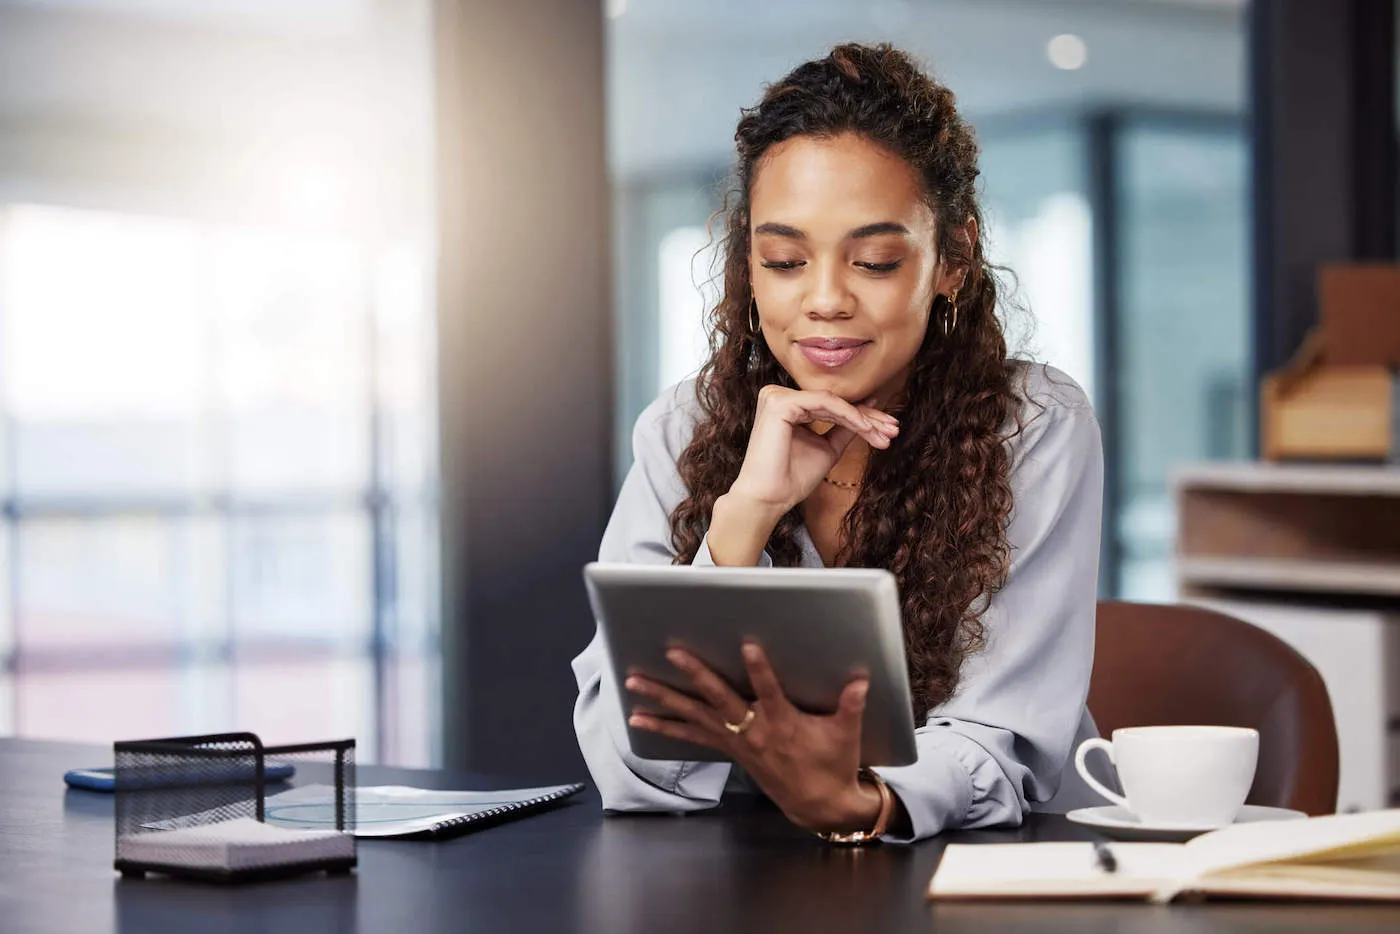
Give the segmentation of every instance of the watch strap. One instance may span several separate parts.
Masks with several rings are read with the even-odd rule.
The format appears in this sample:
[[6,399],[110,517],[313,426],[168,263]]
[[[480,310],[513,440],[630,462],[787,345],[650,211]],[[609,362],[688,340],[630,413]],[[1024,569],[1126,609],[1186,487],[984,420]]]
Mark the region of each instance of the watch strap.
[[819,837],[828,842],[843,845],[862,845],[879,841],[880,837],[885,833],[894,811],[894,796],[884,779],[871,769],[862,766],[857,776],[874,784],[881,798],[881,806],[874,826],[868,831],[818,833]]

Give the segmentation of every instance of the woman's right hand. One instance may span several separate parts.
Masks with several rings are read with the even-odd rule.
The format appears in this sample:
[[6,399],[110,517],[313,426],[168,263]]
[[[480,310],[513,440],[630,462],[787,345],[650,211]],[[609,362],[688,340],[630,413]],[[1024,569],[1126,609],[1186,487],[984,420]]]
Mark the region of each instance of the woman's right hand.
[[[791,389],[769,384],[760,390],[753,428],[740,473],[729,492],[740,499],[785,513],[806,499],[835,466],[850,443],[859,435],[873,448],[886,448],[899,429],[896,418],[866,404],[855,405],[830,392]],[[823,434],[810,427],[817,422],[833,426]]]
[[[709,536],[711,555],[718,564],[754,564],[777,520],[808,497],[835,466],[851,442],[859,436],[872,447],[886,449],[899,430],[897,419],[866,403],[855,405],[830,392],[798,390],[767,384],[759,394],[754,424],[740,473],[727,494],[716,503]],[[821,422],[832,426],[823,434],[810,427]]]

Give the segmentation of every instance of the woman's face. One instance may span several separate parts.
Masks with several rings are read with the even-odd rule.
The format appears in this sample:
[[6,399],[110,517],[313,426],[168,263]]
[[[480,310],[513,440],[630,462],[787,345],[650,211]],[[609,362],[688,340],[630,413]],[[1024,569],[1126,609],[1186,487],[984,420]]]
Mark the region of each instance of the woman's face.
[[763,333],[771,352],[802,390],[829,390],[852,402],[876,395],[878,404],[890,403],[900,390],[927,330],[935,296],[958,288],[964,271],[940,262],[936,244],[935,216],[925,201],[915,171],[900,158],[852,133],[829,139],[794,137],[774,146],[760,159],[750,193],[750,277]]

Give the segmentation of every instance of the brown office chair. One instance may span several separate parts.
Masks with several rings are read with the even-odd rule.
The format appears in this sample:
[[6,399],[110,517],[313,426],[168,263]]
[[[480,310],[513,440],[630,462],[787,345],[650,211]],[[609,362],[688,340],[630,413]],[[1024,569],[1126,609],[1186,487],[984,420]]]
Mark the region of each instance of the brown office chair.
[[1312,815],[1334,813],[1338,791],[1338,742],[1330,699],[1320,675],[1301,655],[1271,633],[1233,617],[1199,607],[1103,601],[1098,604],[1095,654],[1088,705],[1103,736],[1120,727],[1159,724],[1194,724],[1248,726],[1260,732],[1258,770],[1247,802],[1252,804],[1294,808]]

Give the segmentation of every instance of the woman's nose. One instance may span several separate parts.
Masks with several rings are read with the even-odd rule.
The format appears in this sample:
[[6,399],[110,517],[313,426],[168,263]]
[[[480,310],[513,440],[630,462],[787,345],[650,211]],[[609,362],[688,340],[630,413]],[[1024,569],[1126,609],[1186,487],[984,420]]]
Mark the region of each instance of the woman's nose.
[[818,263],[812,282],[812,288],[806,297],[804,311],[809,317],[826,318],[849,316],[851,299],[850,293],[846,288],[840,265],[835,263]]

